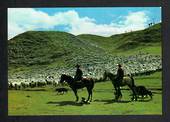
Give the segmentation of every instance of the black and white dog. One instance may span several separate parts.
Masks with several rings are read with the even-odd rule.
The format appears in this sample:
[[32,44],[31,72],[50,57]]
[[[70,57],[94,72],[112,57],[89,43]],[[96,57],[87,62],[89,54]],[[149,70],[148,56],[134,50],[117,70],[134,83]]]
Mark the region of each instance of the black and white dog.
[[142,96],[143,99],[145,97],[143,96],[148,96],[149,95],[152,100],[152,97],[153,95],[151,91],[147,90],[145,86],[135,86],[136,94],[137,92],[138,97],[141,96]]
[[64,88],[56,88],[55,92],[56,90],[57,92],[57,94],[63,94],[68,92],[68,89]]

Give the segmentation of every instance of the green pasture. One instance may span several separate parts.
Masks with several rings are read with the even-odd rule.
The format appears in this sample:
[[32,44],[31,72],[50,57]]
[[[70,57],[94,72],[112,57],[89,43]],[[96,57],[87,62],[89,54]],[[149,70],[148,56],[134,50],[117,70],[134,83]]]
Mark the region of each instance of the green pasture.
[[[127,90],[127,87],[123,87],[122,90],[123,96],[121,101],[117,102],[113,101],[114,96],[113,91],[113,87],[110,81],[100,82],[102,83],[96,83],[93,93],[93,101],[89,104],[81,104],[80,102],[76,103],[75,101],[75,97],[72,91],[70,90],[63,95],[57,95],[54,87],[50,86],[42,88],[35,88],[24,90],[9,90],[8,99],[8,109],[9,115],[162,115],[162,79],[161,72],[157,72],[149,76],[134,77],[136,85],[144,85],[152,91],[154,95],[152,101],[149,97],[144,99],[140,99],[137,101],[132,103],[130,94],[131,94],[130,90]],[[87,93],[86,89],[78,90],[78,94],[81,101],[81,97],[86,97]]]

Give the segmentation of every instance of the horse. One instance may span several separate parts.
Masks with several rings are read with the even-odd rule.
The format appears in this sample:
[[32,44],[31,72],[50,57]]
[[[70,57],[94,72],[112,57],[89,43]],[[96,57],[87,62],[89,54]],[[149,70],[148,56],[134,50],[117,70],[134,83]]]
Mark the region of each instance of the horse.
[[137,102],[137,97],[135,87],[134,80],[132,76],[128,76],[124,77],[123,78],[122,82],[120,84],[116,79],[116,75],[113,74],[109,72],[105,71],[103,76],[103,80],[106,80],[107,78],[107,77],[111,80],[113,85],[116,92],[115,93],[115,100],[118,100],[121,96],[122,98],[122,94],[120,88],[122,86],[127,86],[132,90],[133,94],[132,100],[134,100],[134,98]]
[[88,97],[87,101],[89,101],[89,98],[91,103],[92,99],[92,91],[94,87],[94,80],[91,78],[82,78],[82,80],[80,81],[75,81],[73,77],[72,79],[72,77],[68,75],[62,74],[59,82],[61,83],[65,82],[64,81],[68,83],[69,86],[73,91],[76,97],[76,103],[79,99],[78,94],[77,95],[77,90],[82,88],[86,87],[88,92]]

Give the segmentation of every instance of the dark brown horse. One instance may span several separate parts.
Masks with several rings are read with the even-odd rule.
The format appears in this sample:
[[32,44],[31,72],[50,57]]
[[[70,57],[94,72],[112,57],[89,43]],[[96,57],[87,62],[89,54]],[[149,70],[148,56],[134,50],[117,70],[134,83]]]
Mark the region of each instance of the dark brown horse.
[[67,82],[70,87],[73,91],[76,97],[76,101],[80,100],[79,99],[78,95],[77,94],[77,90],[82,88],[86,87],[88,92],[88,97],[87,101],[89,101],[89,98],[91,102],[92,100],[92,91],[94,87],[94,80],[91,78],[84,78],[80,81],[74,81],[74,77],[73,79],[72,77],[68,75],[62,74],[60,79],[60,83],[63,83],[64,81]]
[[122,96],[122,95],[120,87],[123,86],[127,86],[132,90],[133,94],[132,100],[135,100],[133,99],[137,100],[137,97],[135,88],[134,79],[133,78],[129,76],[123,77],[123,80],[120,84],[116,79],[116,75],[113,74],[109,72],[105,71],[103,76],[103,80],[106,80],[107,77],[111,80],[116,92],[115,96],[116,94],[115,100],[118,100],[120,96],[121,98]]

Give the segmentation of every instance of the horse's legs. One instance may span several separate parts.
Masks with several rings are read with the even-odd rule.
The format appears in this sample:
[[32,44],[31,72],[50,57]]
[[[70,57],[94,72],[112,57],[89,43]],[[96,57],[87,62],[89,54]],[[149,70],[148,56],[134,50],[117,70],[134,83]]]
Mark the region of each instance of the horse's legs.
[[90,94],[91,94],[90,103],[92,100],[92,94],[93,94],[91,89]]
[[115,91],[115,100],[119,99],[118,98],[118,90],[116,86],[117,85],[114,85]]
[[116,85],[114,85],[115,91],[115,100],[118,100],[121,95],[122,98],[122,92],[121,94],[120,86]]
[[137,101],[137,93],[135,87],[132,87],[133,91],[134,91],[135,101]]
[[134,98],[134,92],[133,88],[129,85],[128,85],[130,89],[131,89],[133,94],[131,99],[133,102]]
[[121,97],[120,100],[122,97],[122,95],[120,87],[118,85],[118,98],[117,98],[118,100],[120,96]]
[[91,94],[91,92],[89,88],[87,88],[88,93],[88,97],[87,101],[89,101]]
[[76,97],[76,103],[79,99],[79,98],[77,94],[77,90],[75,89],[73,90]]
[[133,86],[128,85],[131,90],[132,90],[133,94],[133,95],[132,99],[133,101],[135,96],[135,101],[137,101],[137,96],[136,91]]

